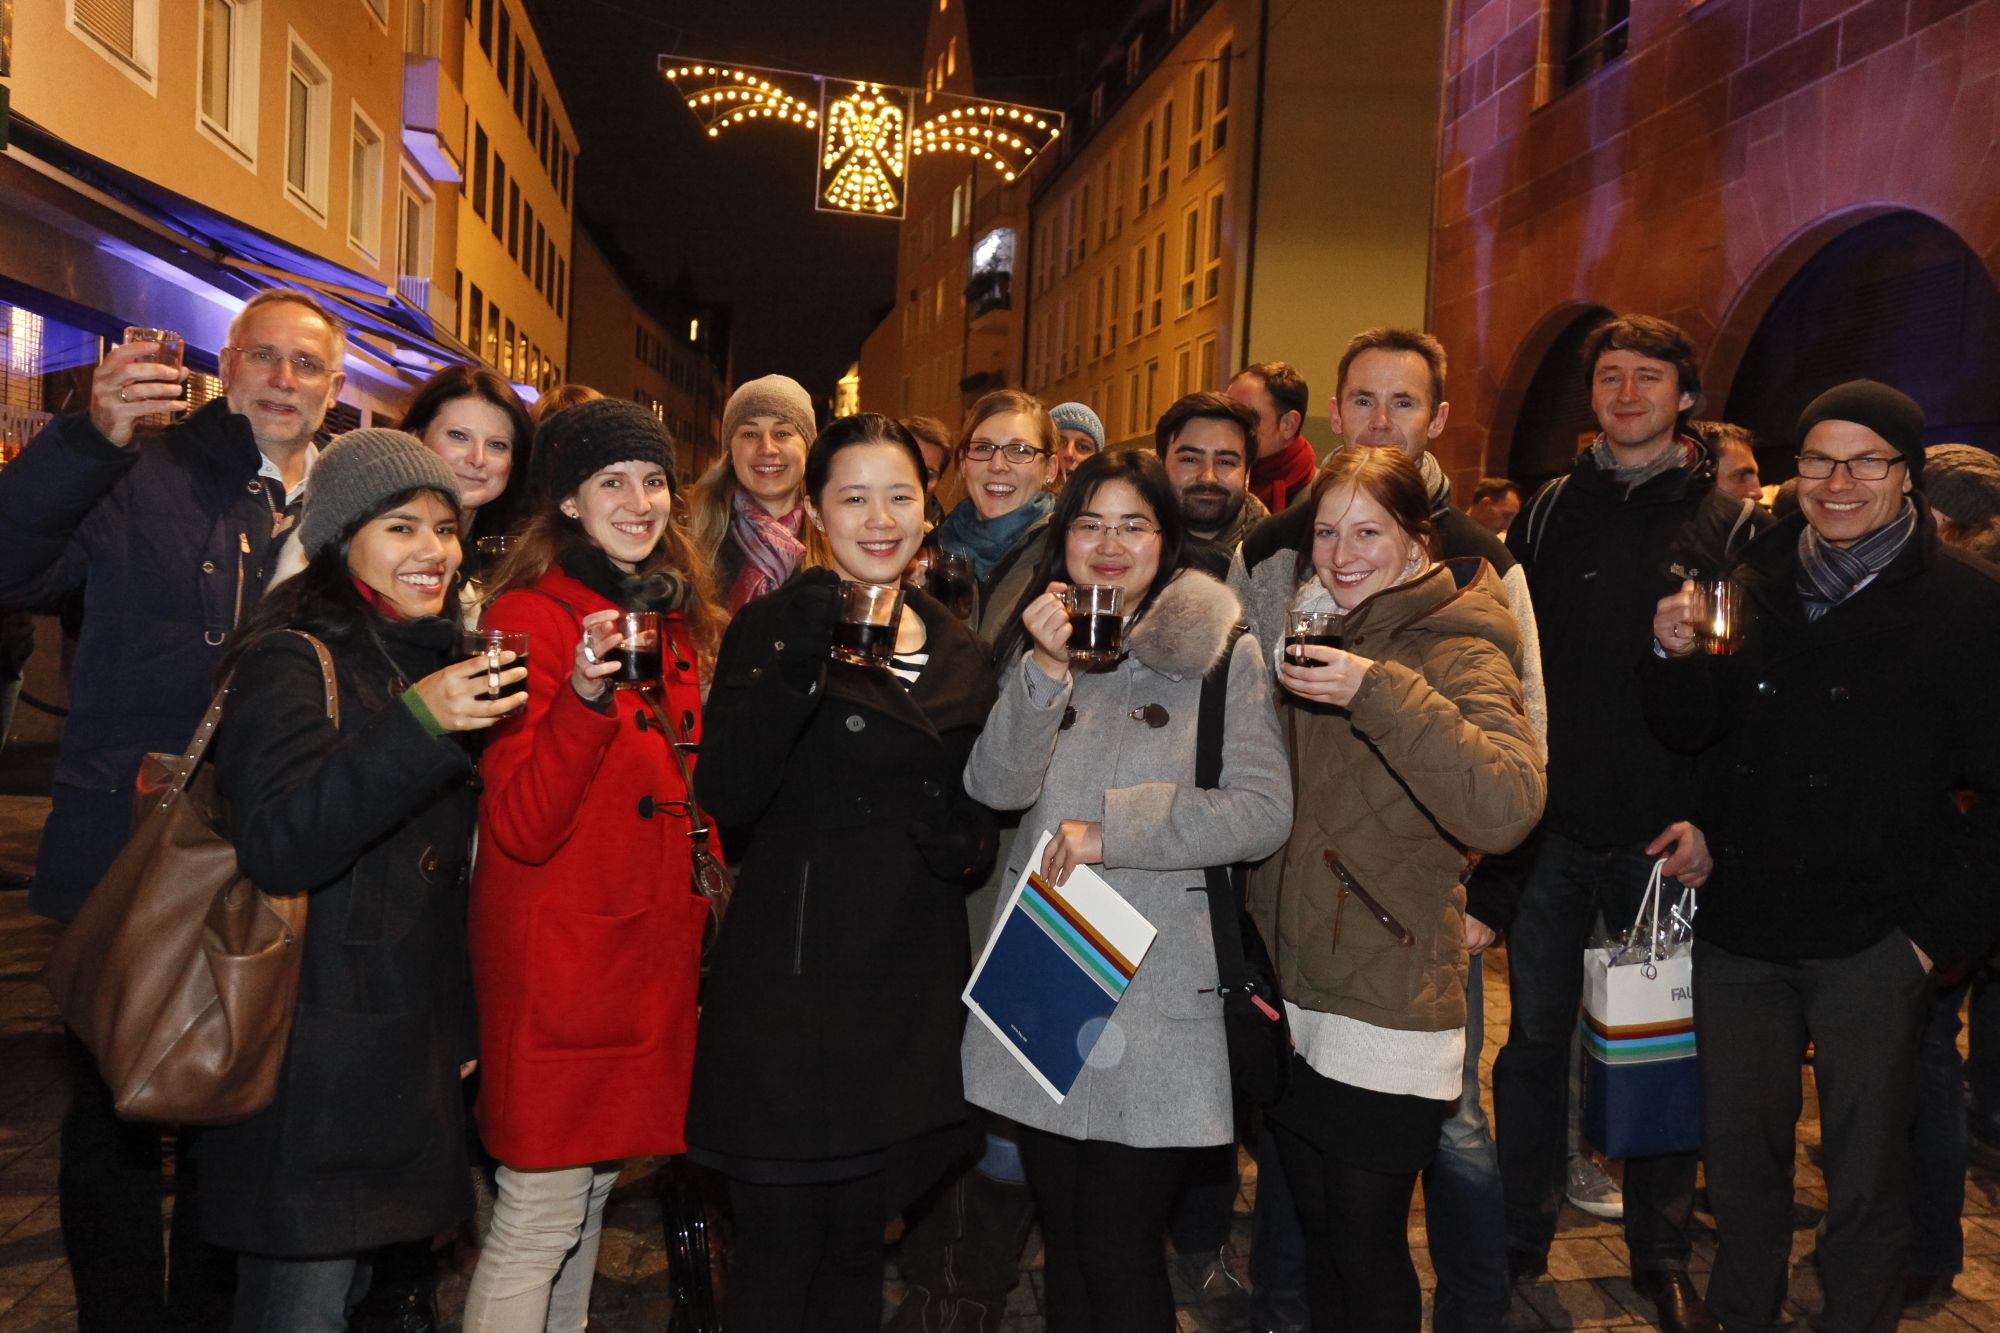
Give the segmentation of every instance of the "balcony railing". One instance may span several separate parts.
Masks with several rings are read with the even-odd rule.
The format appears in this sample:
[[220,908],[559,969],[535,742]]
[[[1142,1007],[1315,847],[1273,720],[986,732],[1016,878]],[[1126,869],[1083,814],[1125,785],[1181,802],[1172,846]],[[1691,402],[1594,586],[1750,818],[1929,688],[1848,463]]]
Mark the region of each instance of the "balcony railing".
[[430,313],[431,278],[405,274],[397,277],[396,290],[402,299],[420,311]]

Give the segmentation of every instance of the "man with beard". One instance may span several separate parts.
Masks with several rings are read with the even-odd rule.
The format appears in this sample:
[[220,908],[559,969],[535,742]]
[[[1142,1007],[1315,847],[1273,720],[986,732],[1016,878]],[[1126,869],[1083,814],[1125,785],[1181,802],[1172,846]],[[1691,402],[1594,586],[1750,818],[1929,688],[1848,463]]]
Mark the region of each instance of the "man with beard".
[[1251,409],[1218,393],[1203,391],[1186,395],[1170,406],[1155,425],[1156,450],[1176,491],[1189,534],[1204,543],[1217,577],[1225,576],[1229,560],[1247,533],[1270,514],[1263,504],[1248,492],[1248,481],[1257,457],[1257,418]]
[[[1510,1295],[1498,1153],[1479,1100],[1483,967],[1480,953],[1505,933],[1513,916],[1526,854],[1517,852],[1483,861],[1467,883],[1468,1024],[1460,1108],[1444,1125],[1433,1165],[1425,1171],[1426,1219],[1438,1282],[1433,1326],[1444,1332],[1498,1327],[1506,1316]],[[1546,707],[1535,618],[1523,572],[1499,540],[1451,503],[1450,482],[1426,447],[1444,428],[1450,409],[1445,397],[1446,355],[1436,338],[1418,331],[1376,327],[1353,337],[1339,362],[1330,418],[1348,445],[1395,447],[1418,464],[1430,493],[1434,559],[1484,558],[1501,576],[1522,640],[1521,677],[1527,711],[1538,736],[1546,737]],[[1261,644],[1282,641],[1285,615],[1299,594],[1295,554],[1307,543],[1315,515],[1309,506],[1296,506],[1260,525],[1245,540],[1229,575]],[[1274,1184],[1283,1189],[1275,1154],[1260,1152],[1260,1191],[1251,1272],[1262,1316],[1277,1325],[1294,1312],[1284,1293],[1303,1290],[1303,1255]],[[1286,1259],[1298,1255],[1296,1271]]]

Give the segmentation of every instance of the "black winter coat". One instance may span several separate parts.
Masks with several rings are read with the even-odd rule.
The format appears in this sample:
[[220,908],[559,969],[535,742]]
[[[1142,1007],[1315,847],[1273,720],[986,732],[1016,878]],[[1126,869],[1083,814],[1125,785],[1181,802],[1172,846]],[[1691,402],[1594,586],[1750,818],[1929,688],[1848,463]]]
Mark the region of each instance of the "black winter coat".
[[[727,631],[715,666],[696,781],[700,802],[721,824],[746,831],[738,887],[705,981],[687,1129],[691,1148],[730,1156],[797,1161],[857,1157],[954,1124],[966,1115],[959,1061],[969,949],[964,893],[980,883],[992,859],[993,816],[964,793],[962,776],[971,747],[997,696],[989,666],[971,634],[938,602],[913,588],[906,597],[929,631],[929,662],[910,690],[884,669],[799,660],[797,644],[816,636],[801,620],[800,593],[833,577],[813,569],[743,608]],[[964,854],[920,848],[911,830],[954,834]]]
[[[1794,514],[1750,547],[1738,572],[1750,603],[1741,646],[1732,657],[1648,658],[1641,671],[1648,719],[1663,741],[1702,756],[1701,803],[1694,820],[1706,835],[1716,867],[1702,894],[1697,934],[1731,952],[1786,961],[1849,956],[1900,928],[1938,964],[1986,956],[2000,921],[2000,693],[1993,676],[2000,654],[2000,579],[1990,565],[1941,544],[1927,514],[1916,536],[1888,569],[1814,623],[1807,623],[1795,586],[1802,517]],[[1970,810],[1961,814],[1956,791],[1970,792]]]
[[1683,579],[1712,577],[1732,563],[1728,555],[1757,531],[1762,510],[1746,510],[1742,500],[1714,488],[1714,468],[1703,454],[1692,467],[1669,470],[1627,495],[1623,484],[1597,467],[1586,450],[1571,471],[1541,490],[1510,527],[1506,546],[1525,568],[1539,628],[1548,710],[1548,794],[1543,826],[1586,846],[1609,847],[1647,841],[1694,808],[1693,763],[1663,746],[1646,725],[1634,666],[1650,652],[1652,615],[1659,599],[1680,588]]
[[[0,609],[45,607],[82,588],[83,625],[70,680],[71,704],[55,776],[58,784],[105,792],[131,790],[145,752],[182,750],[208,704],[213,673],[240,617],[259,601],[272,544],[273,514],[249,422],[218,399],[170,430],[121,449],[102,437],[83,414],[53,419],[0,476]],[[65,920],[72,918],[127,831],[106,829],[102,861],[83,868],[44,864],[34,892],[34,910]]]
[[330,644],[340,693],[340,731],[326,721],[320,670],[310,646],[293,634],[275,634],[244,653],[214,749],[217,781],[229,803],[239,864],[267,892],[310,892],[297,1011],[275,1104],[245,1122],[203,1132],[202,1221],[207,1240],[230,1248],[285,1257],[344,1254],[445,1231],[472,1211],[458,1065],[476,1056],[466,939],[466,872],[475,813],[471,763],[457,739],[432,737],[399,698],[401,688],[453,660],[448,621],[377,625],[401,682],[365,634]]

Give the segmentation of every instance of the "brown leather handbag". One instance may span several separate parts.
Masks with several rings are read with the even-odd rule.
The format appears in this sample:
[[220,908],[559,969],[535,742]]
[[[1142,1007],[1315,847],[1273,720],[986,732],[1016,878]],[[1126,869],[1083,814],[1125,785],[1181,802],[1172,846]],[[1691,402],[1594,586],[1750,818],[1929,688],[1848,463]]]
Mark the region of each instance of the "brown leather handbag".
[[[231,687],[224,682],[183,754],[148,754],[139,776],[131,838],[60,939],[42,974],[70,1028],[95,1056],[120,1116],[134,1120],[214,1125],[241,1120],[272,1104],[292,1023],[300,973],[307,894],[271,896],[250,883],[238,868],[235,846],[224,832],[212,767],[203,763]],[[322,672],[327,717],[338,727],[339,709],[332,660],[323,642],[294,630],[314,646]]]

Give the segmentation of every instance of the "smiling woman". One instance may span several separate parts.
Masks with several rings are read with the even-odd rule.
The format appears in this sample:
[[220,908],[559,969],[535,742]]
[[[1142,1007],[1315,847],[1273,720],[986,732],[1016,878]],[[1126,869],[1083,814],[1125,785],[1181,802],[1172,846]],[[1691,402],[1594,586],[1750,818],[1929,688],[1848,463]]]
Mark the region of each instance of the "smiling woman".
[[1056,429],[1047,409],[1032,395],[1016,390],[998,390],[981,397],[969,412],[954,455],[967,493],[934,532],[941,550],[964,553],[971,559],[979,585],[979,605],[967,622],[982,642],[991,645],[1009,626],[1004,614],[1027,586],[1031,556],[1055,501],[1045,490],[1058,441]]
[[[458,480],[470,537],[475,522],[482,536],[503,533],[514,527],[521,507],[517,499],[525,489],[514,482],[528,472],[532,427],[520,400],[506,380],[484,367],[450,366],[438,372],[418,388],[405,413],[402,428],[417,437],[449,466]],[[468,576],[477,576],[477,561],[468,539]]]
[[796,381],[781,375],[768,375],[739,386],[725,408],[722,434],[730,452],[692,487],[690,506],[694,545],[715,567],[718,592],[731,616],[753,598],[774,590],[802,565],[823,555],[816,533],[804,525],[803,480],[807,453],[818,432],[811,398]]

